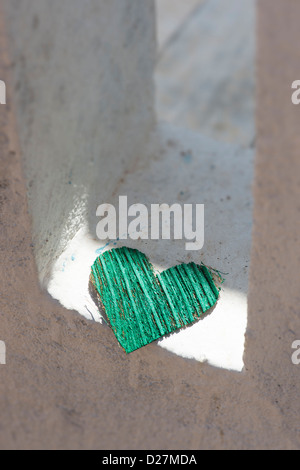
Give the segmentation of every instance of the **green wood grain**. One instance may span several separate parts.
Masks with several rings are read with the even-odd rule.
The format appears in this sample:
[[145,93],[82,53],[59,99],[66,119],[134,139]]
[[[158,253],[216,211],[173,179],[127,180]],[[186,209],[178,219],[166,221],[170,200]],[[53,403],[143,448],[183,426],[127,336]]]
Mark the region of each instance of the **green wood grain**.
[[151,264],[145,255],[137,250],[123,247],[106,252],[97,259],[92,267],[91,281],[97,292],[116,338],[127,353],[134,351],[166,335],[190,324],[199,319],[202,315],[216,304],[219,296],[219,291],[215,284],[209,269],[203,265],[199,266],[193,263],[176,266],[156,275]]

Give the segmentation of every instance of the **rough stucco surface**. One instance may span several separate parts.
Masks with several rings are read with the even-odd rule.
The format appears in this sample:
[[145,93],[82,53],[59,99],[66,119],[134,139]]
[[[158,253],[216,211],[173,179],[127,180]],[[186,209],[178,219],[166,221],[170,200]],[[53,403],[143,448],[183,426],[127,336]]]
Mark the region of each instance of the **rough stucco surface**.
[[300,368],[291,364],[291,343],[300,338],[300,322],[299,309],[300,295],[299,282],[300,260],[299,238],[300,228],[300,160],[299,156],[300,142],[299,126],[300,118],[300,109],[291,102],[291,83],[300,76],[300,50],[295,46],[299,39],[300,4],[292,0],[284,1],[263,0],[259,8],[258,27],[259,42],[258,53],[258,114],[257,118],[258,148],[254,194],[256,200],[254,216],[255,222],[254,238],[251,267],[251,281],[249,299],[249,327],[246,354],[246,362],[251,374],[259,389],[275,403],[284,415],[285,425],[299,442],[300,436],[299,416]]
[[33,215],[33,239],[41,281],[46,281],[54,261],[60,255],[69,239],[75,234],[80,222],[89,215],[89,223],[94,233],[96,207],[100,203],[108,202],[113,186],[123,173],[125,165],[132,164],[141,153],[142,145],[153,124],[153,110],[149,104],[153,102],[152,74],[155,56],[155,41],[154,4],[146,0],[63,0],[3,0],[10,48],[13,59],[13,82],[20,141],[23,153],[23,162],[28,184],[29,204],[30,211]]
[[1,77],[8,82],[9,95],[8,106],[0,108],[1,131],[0,136],[0,309],[1,339],[6,341],[8,364],[0,367],[0,448],[166,448],[299,448],[299,369],[291,364],[291,342],[300,336],[298,279],[299,215],[299,150],[298,109],[291,106],[289,83],[299,75],[300,51],[291,46],[297,42],[299,31],[297,18],[300,13],[300,6],[292,0],[262,0],[259,4],[259,29],[258,151],[254,192],[256,200],[248,334],[245,357],[246,371],[242,374],[229,373],[176,357],[152,345],[128,356],[122,355],[109,330],[98,327],[61,308],[40,290],[31,245],[31,225],[27,210],[25,180],[22,173],[19,143],[11,101],[10,62],[3,34],[0,41]]

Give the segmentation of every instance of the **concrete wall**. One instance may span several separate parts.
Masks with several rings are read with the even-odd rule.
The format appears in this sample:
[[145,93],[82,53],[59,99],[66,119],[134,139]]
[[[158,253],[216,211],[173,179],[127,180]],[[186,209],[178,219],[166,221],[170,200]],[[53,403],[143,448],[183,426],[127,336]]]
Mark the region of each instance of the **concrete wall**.
[[[300,449],[299,416],[299,368],[291,363],[291,343],[300,336],[299,307],[299,226],[300,174],[299,108],[291,103],[291,82],[300,77],[299,22],[300,4],[294,0],[261,0],[258,4],[258,149],[255,186],[255,223],[251,270],[251,287],[249,299],[249,324],[245,358],[245,373],[239,374],[217,370],[207,365],[179,358],[153,345],[128,356],[121,354],[110,330],[86,321],[56,305],[39,290],[31,248],[31,229],[27,213],[26,191],[20,167],[21,160],[11,104],[12,90],[8,85],[8,105],[0,107],[0,226],[0,314],[1,336],[7,346],[7,365],[0,368],[0,447],[4,449],[262,449]],[[3,18],[0,14],[0,77],[10,84],[9,65],[14,59],[7,54],[6,38],[3,32]]]
[[280,410],[284,417],[285,426],[299,447],[299,416],[300,412],[299,395],[299,368],[292,363],[292,343],[300,338],[300,321],[299,310],[300,296],[299,281],[300,259],[299,241],[300,225],[300,135],[299,131],[300,115],[300,107],[292,104],[292,83],[300,77],[299,25],[300,11],[300,3],[293,0],[262,0],[258,6],[257,97],[257,153],[254,189],[255,204],[254,217],[253,247],[252,251],[249,300],[249,322],[245,356],[246,368],[264,393]]
[[109,201],[113,189],[125,167],[131,164],[142,153],[145,140],[154,120],[152,107],[153,99],[152,75],[155,51],[154,5],[153,0],[4,0],[10,51],[13,63],[13,75],[14,99],[24,167],[27,180],[30,210],[33,222],[33,239],[40,278],[42,282],[46,280],[54,261],[74,234],[79,223],[87,219],[94,234],[96,205]]

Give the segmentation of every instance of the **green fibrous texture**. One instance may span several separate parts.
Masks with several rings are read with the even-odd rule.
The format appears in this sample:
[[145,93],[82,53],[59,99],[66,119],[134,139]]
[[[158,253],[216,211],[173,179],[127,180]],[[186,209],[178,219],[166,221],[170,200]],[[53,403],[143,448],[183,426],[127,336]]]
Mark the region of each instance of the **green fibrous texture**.
[[215,284],[211,273],[206,266],[193,263],[180,265],[169,269],[160,274],[155,275],[153,268],[145,255],[137,250],[123,247],[106,252],[97,259],[92,267],[91,281],[96,290],[112,329],[118,341],[127,353],[134,351],[162,337],[194,322],[217,303],[219,291]]

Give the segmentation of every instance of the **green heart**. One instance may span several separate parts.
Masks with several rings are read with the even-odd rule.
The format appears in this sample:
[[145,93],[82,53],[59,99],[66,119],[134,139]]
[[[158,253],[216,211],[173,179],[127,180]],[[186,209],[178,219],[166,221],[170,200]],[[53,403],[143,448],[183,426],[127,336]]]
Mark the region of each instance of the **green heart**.
[[148,344],[195,321],[216,304],[219,296],[219,292],[207,267],[197,265],[193,263],[180,265],[169,269],[155,276],[152,266],[144,254],[136,250],[123,247],[103,253],[97,260],[92,267],[91,281],[96,290],[116,338],[127,353],[131,352]]

